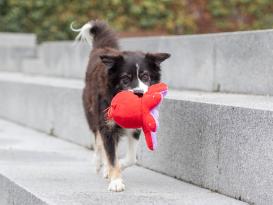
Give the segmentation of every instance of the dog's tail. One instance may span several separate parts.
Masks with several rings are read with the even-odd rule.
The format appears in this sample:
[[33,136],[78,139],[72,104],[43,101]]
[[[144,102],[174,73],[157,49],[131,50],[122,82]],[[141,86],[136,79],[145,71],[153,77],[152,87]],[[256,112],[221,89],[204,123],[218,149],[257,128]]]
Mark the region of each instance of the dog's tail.
[[93,49],[98,48],[103,48],[108,47],[117,49],[119,48],[117,34],[110,28],[106,22],[98,20],[94,20],[87,23],[80,28],[78,29],[73,28],[73,22],[71,25],[71,30],[76,31],[74,32],[79,32],[75,40],[77,41],[81,41],[81,40],[89,42],[88,43],[88,44],[93,46]]

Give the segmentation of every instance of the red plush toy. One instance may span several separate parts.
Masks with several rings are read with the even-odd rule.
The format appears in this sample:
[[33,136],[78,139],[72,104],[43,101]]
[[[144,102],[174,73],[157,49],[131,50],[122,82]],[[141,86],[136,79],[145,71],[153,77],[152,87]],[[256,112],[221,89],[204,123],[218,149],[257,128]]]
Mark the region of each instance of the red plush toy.
[[149,87],[148,91],[141,97],[135,94],[131,91],[123,91],[119,93],[113,98],[110,106],[108,110],[107,115],[108,119],[112,119],[120,126],[124,128],[142,128],[145,135],[147,147],[151,150],[155,149],[157,145],[156,135],[156,131],[159,125],[158,122],[158,112],[157,108],[163,98],[167,93],[167,85],[163,83],[159,83]]

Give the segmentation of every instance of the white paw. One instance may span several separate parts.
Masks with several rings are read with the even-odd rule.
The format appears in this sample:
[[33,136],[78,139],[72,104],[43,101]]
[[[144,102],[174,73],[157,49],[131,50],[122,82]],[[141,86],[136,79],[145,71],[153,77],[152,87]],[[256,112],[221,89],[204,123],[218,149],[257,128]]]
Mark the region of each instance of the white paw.
[[108,188],[109,191],[118,192],[120,192],[125,190],[125,185],[123,183],[121,178],[117,178],[119,179],[112,180],[109,185]]

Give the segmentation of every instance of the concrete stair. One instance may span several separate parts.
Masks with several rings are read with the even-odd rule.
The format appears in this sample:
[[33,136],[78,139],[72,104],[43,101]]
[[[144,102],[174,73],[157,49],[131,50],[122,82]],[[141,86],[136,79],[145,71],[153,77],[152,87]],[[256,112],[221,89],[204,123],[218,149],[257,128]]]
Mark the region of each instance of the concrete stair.
[[[169,204],[192,204],[243,204],[240,200],[250,204],[269,205],[273,204],[273,113],[272,60],[271,55],[272,49],[273,30],[265,31],[204,35],[122,39],[122,47],[130,50],[165,51],[173,54],[173,58],[163,64],[163,80],[172,87],[160,110],[160,129],[158,134],[159,146],[155,152],[148,152],[142,136],[138,152],[138,166],[125,171],[128,191],[115,195],[116,203]],[[3,148],[19,146],[15,153],[4,152],[0,168],[0,197],[0,204],[21,204],[19,200],[24,199],[26,204],[92,204],[113,202],[113,194],[106,192],[106,183],[94,174],[90,160],[92,153],[84,148],[92,148],[94,141],[86,123],[82,109],[81,94],[86,63],[89,48],[81,44],[75,47],[71,42],[50,42],[34,47],[32,37],[29,42],[19,48],[26,51],[25,55],[13,55],[16,49],[16,44],[9,47],[0,44],[0,53],[5,53],[7,48],[11,55],[0,56],[8,63],[0,64],[0,117],[5,119],[44,133],[44,134],[1,121],[4,132]],[[30,147],[41,148],[41,158],[46,162],[38,166],[39,150]],[[223,93],[211,91],[235,92],[240,94]],[[169,190],[167,193],[162,184],[167,184]],[[73,143],[64,142],[51,137],[56,137]],[[232,200],[214,192],[237,199]],[[75,186],[72,191],[71,183],[74,179]],[[38,153],[37,158],[33,157],[30,153]],[[13,134],[12,129],[22,131]],[[48,143],[44,148],[40,145],[44,142]],[[184,181],[198,186],[188,185]],[[207,188],[212,192],[197,187]],[[17,64],[11,63],[14,58]],[[17,143],[19,137],[22,144]],[[3,190],[1,186],[10,188]],[[133,190],[135,184],[138,188]],[[52,184],[57,188],[52,189]],[[28,55],[28,51],[34,52]],[[6,133],[6,127],[10,128]],[[27,149],[26,153],[21,151]],[[78,186],[76,179],[80,182]]]
[[125,192],[121,193],[112,193],[107,191],[107,181],[95,173],[94,165],[92,161],[93,153],[85,148],[54,138],[50,136],[0,119],[0,204],[20,205],[61,204],[71,205],[82,204],[143,204],[154,204],[205,205],[244,205],[245,203],[198,187],[140,167],[132,167],[124,171],[124,180],[127,186]]
[[[125,50],[139,50],[153,52],[169,52],[173,55],[170,59],[163,63],[163,81],[167,83],[171,88],[178,89],[225,92],[264,95],[273,95],[273,71],[272,67],[273,61],[273,30],[269,30],[238,32],[200,35],[191,35],[135,38],[121,39],[121,47]],[[54,42],[46,42],[36,46],[35,43],[35,36],[23,34],[21,36],[17,34],[17,41],[14,35],[7,40],[8,35],[0,36],[0,70],[13,71],[22,71],[26,73],[51,76],[55,77],[76,78],[82,79],[84,75],[90,48],[88,45],[82,44],[75,45],[72,41]],[[14,43],[5,43],[14,41]]]
[[19,73],[6,73],[2,72],[0,75],[1,80],[0,81],[0,98],[2,99],[0,103],[1,117],[8,119],[47,133],[53,136],[57,136],[84,146],[89,147],[93,144],[93,139],[88,128],[83,112],[81,98],[81,90],[83,86],[83,82],[76,80],[38,76],[30,76]]
[[[254,202],[258,204],[269,204],[273,199],[273,193],[271,187],[272,182],[273,159],[269,156],[273,155],[271,135],[273,134],[273,97],[232,94],[212,93],[189,91],[179,91],[171,90],[161,108],[160,120],[161,124],[158,137],[159,141],[159,149],[152,153],[146,150],[145,144],[142,139],[138,153],[139,165],[218,192],[249,202]],[[20,73],[2,73],[0,75],[0,116],[4,118],[64,139],[89,148],[93,146],[93,139],[87,127],[81,104],[81,92],[83,85],[82,81],[69,79],[38,76],[30,76]]]
[[6,33],[0,33],[0,61],[1,63],[0,70],[13,71],[20,71],[21,68],[24,60],[29,59],[37,58],[36,46],[36,36],[33,34],[26,34]]

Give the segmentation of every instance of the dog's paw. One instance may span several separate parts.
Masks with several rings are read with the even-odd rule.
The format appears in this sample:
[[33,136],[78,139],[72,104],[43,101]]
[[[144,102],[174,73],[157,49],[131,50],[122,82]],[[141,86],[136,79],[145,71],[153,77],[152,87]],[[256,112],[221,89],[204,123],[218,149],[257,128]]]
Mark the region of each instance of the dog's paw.
[[112,180],[109,185],[108,188],[109,191],[118,192],[124,191],[125,189],[125,184],[124,186],[123,182],[121,178],[117,178],[119,179]]

